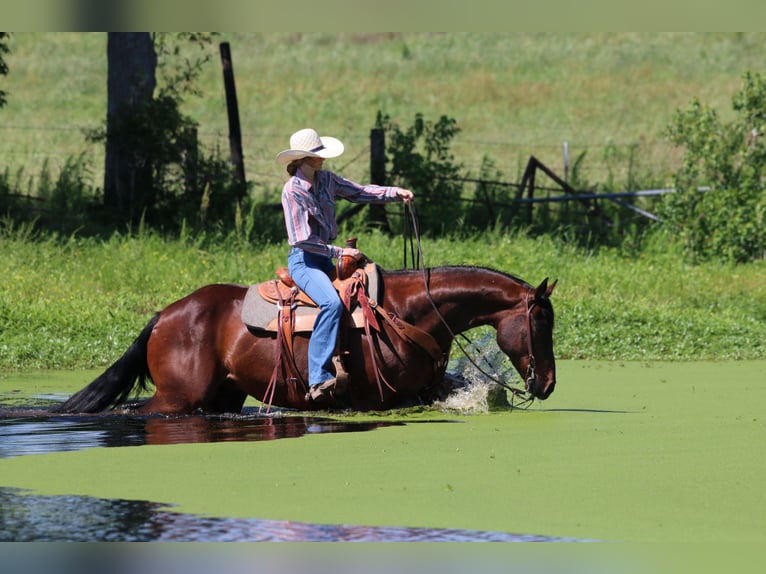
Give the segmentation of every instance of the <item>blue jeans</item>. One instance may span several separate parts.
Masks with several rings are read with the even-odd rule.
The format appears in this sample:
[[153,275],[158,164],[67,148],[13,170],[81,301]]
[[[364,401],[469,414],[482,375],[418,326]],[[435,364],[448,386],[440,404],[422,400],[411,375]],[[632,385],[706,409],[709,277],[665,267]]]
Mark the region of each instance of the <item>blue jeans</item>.
[[335,377],[332,371],[332,359],[335,349],[343,305],[328,275],[334,266],[331,258],[306,252],[298,248],[292,248],[288,256],[288,271],[295,282],[320,308],[315,321],[308,348],[309,384],[313,387]]

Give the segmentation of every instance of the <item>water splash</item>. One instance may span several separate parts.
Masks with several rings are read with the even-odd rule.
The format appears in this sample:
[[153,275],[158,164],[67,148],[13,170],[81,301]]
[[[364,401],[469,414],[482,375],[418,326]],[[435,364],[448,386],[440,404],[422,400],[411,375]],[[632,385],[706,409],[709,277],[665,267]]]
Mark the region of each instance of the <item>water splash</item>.
[[488,334],[464,347],[473,362],[464,355],[450,362],[445,377],[452,387],[452,391],[444,400],[434,403],[435,407],[445,411],[463,414],[480,414],[495,410],[503,410],[511,408],[506,389],[494,382],[492,378],[511,384],[521,381],[509,359],[498,346],[492,334]]

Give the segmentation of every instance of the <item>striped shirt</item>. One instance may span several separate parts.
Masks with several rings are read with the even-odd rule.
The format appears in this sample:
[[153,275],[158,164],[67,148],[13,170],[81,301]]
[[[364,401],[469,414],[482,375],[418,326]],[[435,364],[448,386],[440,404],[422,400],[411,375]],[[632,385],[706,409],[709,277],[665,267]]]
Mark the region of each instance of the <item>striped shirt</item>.
[[311,184],[299,169],[286,183],[283,189],[281,199],[284,213],[289,246],[300,248],[308,252],[336,258],[342,254],[343,249],[331,244],[338,232],[336,218],[335,199],[340,197],[356,203],[381,203],[397,201],[397,187],[370,185],[364,186],[341,177],[329,171],[323,170],[315,172],[315,186]]

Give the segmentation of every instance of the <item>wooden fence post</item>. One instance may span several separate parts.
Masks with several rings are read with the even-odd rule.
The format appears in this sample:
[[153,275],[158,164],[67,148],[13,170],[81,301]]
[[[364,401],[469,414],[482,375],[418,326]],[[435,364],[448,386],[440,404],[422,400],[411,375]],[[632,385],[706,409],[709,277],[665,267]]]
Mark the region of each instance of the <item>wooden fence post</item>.
[[[517,196],[518,200],[523,197],[524,190],[528,185],[528,197],[530,200],[534,198],[535,178],[538,161],[534,156],[530,156],[524,172]],[[531,225],[533,218],[533,211],[532,202],[530,201],[527,210],[527,223]]]
[[183,160],[185,184],[186,192],[189,197],[194,197],[198,190],[198,131],[196,127],[192,127],[187,130],[186,134],[188,141],[188,146],[183,153]]
[[[385,131],[381,128],[373,128],[370,133],[370,171],[371,183],[377,185],[386,185],[386,173],[385,166],[386,162],[385,149]],[[378,227],[386,232],[390,232],[390,225],[387,217],[385,205],[375,204],[369,205],[369,216],[371,225]]]
[[229,42],[220,43],[220,49],[226,98],[228,116],[230,151],[231,161],[234,165],[236,178],[239,183],[238,202],[244,198],[246,187],[246,183],[243,156],[239,115],[233,67]]
[[370,167],[371,183],[377,185],[386,185],[386,181],[385,164],[386,160],[385,153],[385,133],[383,129],[379,128],[372,128],[370,135],[370,148],[371,146]]

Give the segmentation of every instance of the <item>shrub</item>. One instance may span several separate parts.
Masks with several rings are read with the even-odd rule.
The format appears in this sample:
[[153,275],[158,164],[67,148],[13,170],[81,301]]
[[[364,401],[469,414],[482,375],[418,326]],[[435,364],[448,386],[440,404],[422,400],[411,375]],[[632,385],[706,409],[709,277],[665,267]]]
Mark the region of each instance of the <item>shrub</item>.
[[678,111],[667,129],[667,135],[674,144],[685,148],[682,168],[675,175],[676,193],[668,195],[663,204],[663,215],[669,228],[680,237],[689,255],[694,259],[718,259],[739,262],[762,258],[766,249],[766,198],[763,175],[766,164],[766,143],[762,140],[766,131],[766,80],[761,75],[747,72],[743,75],[743,85],[731,100],[737,118],[727,123],[722,121],[715,110],[704,105],[697,99],[692,100],[687,109]]
[[387,116],[378,111],[375,128],[383,128],[386,134],[386,151],[390,158],[388,174],[392,184],[416,190],[422,231],[426,233],[438,233],[454,230],[454,224],[462,214],[460,202],[463,184],[459,181],[461,166],[455,163],[450,148],[450,141],[460,130],[454,119],[442,115],[436,122],[426,120],[420,112],[416,114],[413,125],[403,130]]

